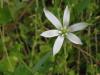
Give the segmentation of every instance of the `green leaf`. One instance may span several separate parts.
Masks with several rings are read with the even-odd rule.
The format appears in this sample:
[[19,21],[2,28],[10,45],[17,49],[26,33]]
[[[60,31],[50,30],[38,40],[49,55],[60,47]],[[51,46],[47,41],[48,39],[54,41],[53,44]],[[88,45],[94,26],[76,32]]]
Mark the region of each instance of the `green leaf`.
[[98,61],[100,61],[100,53],[97,53],[96,58],[97,56]]
[[19,0],[12,0],[12,4],[9,5],[9,9],[11,13],[11,15],[14,21],[15,19],[16,21],[16,19],[19,15],[19,10],[26,6],[25,4],[26,3]]
[[17,63],[18,60],[16,56],[11,56],[8,58],[9,57],[3,58],[0,62],[0,70],[2,71],[6,71],[13,72]]
[[3,8],[0,8],[0,24],[6,24],[12,20],[12,18],[9,10],[8,7],[4,6]]
[[76,6],[78,13],[80,13],[85,9],[87,8],[89,4],[89,0],[82,0],[81,2],[76,5]]
[[75,71],[74,70],[70,70],[68,75],[75,75]]
[[96,67],[92,64],[91,64],[87,65],[88,70],[87,68],[87,73],[91,75],[95,75],[96,71]]
[[16,68],[14,73],[12,74],[15,75],[32,75],[30,71],[28,71],[26,67],[24,66],[26,65],[20,64],[19,64],[17,68]]
[[51,55],[52,53],[52,51],[49,52],[41,58],[39,62],[34,66],[33,70],[34,72],[38,71],[41,67]]

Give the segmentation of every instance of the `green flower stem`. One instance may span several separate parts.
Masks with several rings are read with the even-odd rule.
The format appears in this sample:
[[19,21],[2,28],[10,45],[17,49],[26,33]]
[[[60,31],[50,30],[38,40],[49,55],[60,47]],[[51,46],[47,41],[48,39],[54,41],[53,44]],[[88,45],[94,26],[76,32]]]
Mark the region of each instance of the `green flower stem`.
[[77,75],[79,75],[80,67],[80,51],[78,49],[77,60]]
[[[37,19],[32,21],[32,25],[34,25],[35,30],[35,34],[34,38],[36,39],[33,39],[32,51],[31,54],[33,58],[35,51],[34,53],[35,47],[37,44],[37,35],[38,37],[37,31],[37,27],[40,22],[39,21],[39,17],[38,19],[39,15],[38,11],[39,7],[39,1],[37,0],[35,1],[36,7],[35,12],[38,14],[35,15],[35,19]],[[39,23],[38,24],[38,22],[39,22]]]
[[65,75],[67,74],[67,61],[66,63],[67,56],[66,45],[65,41],[64,44],[64,53],[65,59],[64,57],[65,63],[64,67],[65,66],[64,68],[65,70]]
[[[91,40],[89,38],[88,50],[90,54],[91,55],[92,55],[91,48]],[[89,26],[88,31],[88,37],[92,38],[91,37],[91,28]],[[93,61],[91,57],[90,59],[91,70],[92,69],[94,69],[93,65]],[[91,75],[94,75],[95,71],[93,70],[91,71]]]

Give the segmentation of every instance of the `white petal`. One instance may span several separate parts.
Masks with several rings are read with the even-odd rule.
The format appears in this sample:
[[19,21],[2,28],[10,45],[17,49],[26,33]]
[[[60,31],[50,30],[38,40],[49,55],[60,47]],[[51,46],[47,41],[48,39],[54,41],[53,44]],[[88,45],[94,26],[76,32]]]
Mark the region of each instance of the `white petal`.
[[70,9],[69,11],[68,7],[67,5],[64,11],[63,20],[63,24],[66,28],[69,24],[70,16]]
[[75,35],[72,33],[68,33],[67,36],[68,39],[72,42],[76,44],[81,44],[82,46],[82,43],[80,39],[81,38],[79,38]]
[[55,55],[59,52],[64,40],[64,37],[62,36],[58,36],[54,44],[53,49],[53,55]]
[[49,21],[57,28],[60,29],[62,28],[62,25],[58,19],[50,12],[46,9],[44,7],[44,12]]
[[41,34],[40,35],[44,37],[49,37],[47,38],[57,36],[59,35],[59,31],[57,30],[50,30],[46,31]]
[[87,23],[81,22],[82,23],[77,23],[70,26],[69,28],[70,32],[72,32],[82,30],[86,28],[88,26]]

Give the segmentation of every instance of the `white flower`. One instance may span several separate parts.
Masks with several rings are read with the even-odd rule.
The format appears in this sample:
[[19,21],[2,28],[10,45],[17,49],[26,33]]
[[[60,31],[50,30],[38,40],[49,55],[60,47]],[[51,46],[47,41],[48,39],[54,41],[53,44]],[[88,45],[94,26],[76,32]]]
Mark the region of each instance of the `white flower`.
[[54,44],[53,49],[53,55],[55,55],[59,52],[62,45],[64,41],[64,39],[66,36],[68,40],[69,39],[72,43],[78,44],[81,44],[82,46],[82,43],[80,39],[81,38],[79,38],[74,34],[71,32],[82,30],[86,28],[87,27],[87,23],[81,22],[82,23],[77,23],[70,26],[69,25],[70,16],[70,12],[68,8],[68,7],[67,5],[64,11],[63,22],[63,26],[61,23],[51,12],[44,8],[44,11],[45,15],[48,19],[57,29],[49,30],[42,33],[41,36],[49,38],[51,37],[58,36]]

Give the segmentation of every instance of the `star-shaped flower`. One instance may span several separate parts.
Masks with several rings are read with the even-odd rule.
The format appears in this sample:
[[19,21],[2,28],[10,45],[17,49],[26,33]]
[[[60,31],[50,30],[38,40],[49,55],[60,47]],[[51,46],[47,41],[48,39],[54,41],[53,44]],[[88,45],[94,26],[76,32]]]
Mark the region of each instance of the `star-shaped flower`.
[[53,49],[53,55],[55,55],[59,52],[62,45],[64,41],[64,38],[68,37],[66,38],[71,41],[73,43],[82,45],[82,43],[80,39],[81,38],[78,38],[75,34],[71,33],[73,32],[85,29],[87,27],[87,23],[83,22],[77,23],[70,26],[69,27],[70,13],[70,9],[69,11],[68,7],[67,5],[64,11],[63,22],[63,26],[61,23],[52,13],[45,8],[44,7],[44,11],[45,15],[48,19],[57,29],[49,30],[42,33],[41,36],[49,38],[52,37],[58,36],[54,44]]

